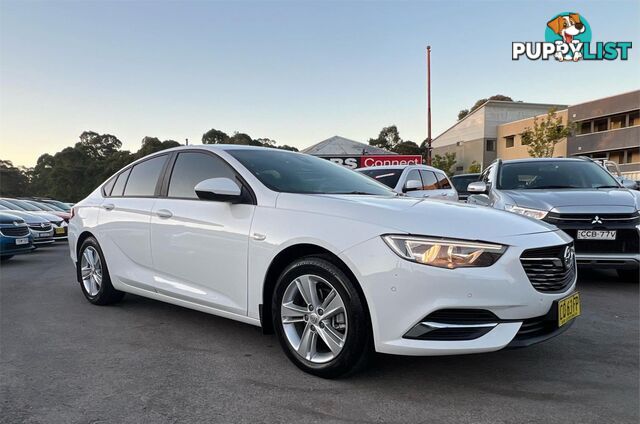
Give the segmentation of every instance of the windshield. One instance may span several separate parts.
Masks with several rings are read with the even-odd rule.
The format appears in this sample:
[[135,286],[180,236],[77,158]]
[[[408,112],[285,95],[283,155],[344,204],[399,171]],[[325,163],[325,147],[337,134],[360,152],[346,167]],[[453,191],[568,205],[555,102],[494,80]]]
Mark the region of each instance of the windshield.
[[19,209],[27,211],[41,211],[41,210],[25,202],[15,199],[3,199],[5,202],[5,204],[8,203],[13,206],[15,206]]
[[451,179],[453,184],[455,188],[458,192],[467,192],[467,188],[469,183],[473,182],[478,181],[480,175],[470,175],[466,176],[453,176]]
[[226,151],[235,158],[265,185],[272,190],[280,192],[311,194],[362,194],[391,196],[396,194],[391,190],[367,177],[329,161],[308,155],[278,150],[262,149],[250,150],[239,149]]
[[609,173],[596,163],[582,160],[578,161],[537,161],[508,163],[502,164],[497,188],[505,190],[580,188],[618,188],[619,184]]
[[367,170],[359,170],[357,171],[391,188],[395,188],[404,169],[369,169]]

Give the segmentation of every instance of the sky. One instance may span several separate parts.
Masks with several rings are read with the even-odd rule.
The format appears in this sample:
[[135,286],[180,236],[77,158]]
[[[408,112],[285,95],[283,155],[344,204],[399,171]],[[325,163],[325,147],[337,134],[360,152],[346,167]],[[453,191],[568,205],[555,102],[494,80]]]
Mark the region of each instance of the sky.
[[[396,124],[403,139],[421,142],[426,136],[425,45],[432,45],[432,108],[434,137],[454,123],[459,109],[469,108],[476,100],[500,93],[527,102],[573,104],[640,88],[640,1],[403,1],[383,2],[361,1],[284,2],[152,1],[24,1],[0,0],[0,159],[11,160],[16,165],[33,166],[40,154],[56,152],[75,143],[84,130],[113,134],[123,141],[123,149],[137,151],[144,135],[199,144],[203,133],[212,128],[247,133],[254,138],[268,138],[303,149],[334,134],[365,142],[386,126]],[[590,22],[594,41],[633,41],[628,61],[564,63],[510,59],[512,41],[543,41],[546,22],[560,12],[578,12]]]

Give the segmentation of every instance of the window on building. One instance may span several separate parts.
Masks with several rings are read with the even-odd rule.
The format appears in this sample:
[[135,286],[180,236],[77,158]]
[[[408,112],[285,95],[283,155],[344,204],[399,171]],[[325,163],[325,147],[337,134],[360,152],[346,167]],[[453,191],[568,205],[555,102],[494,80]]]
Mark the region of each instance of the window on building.
[[608,128],[608,122],[607,118],[601,118],[603,119],[598,119],[594,121],[594,132],[599,132],[606,131]]
[[591,133],[591,127],[592,121],[583,121],[578,124],[578,134],[587,134]]
[[510,148],[514,147],[514,142],[515,136],[511,135],[513,136],[509,136],[505,137],[506,147],[506,148]]
[[629,126],[636,126],[640,125],[640,111],[636,110],[637,111],[634,111],[629,114]]
[[496,140],[494,139],[487,139],[486,142],[486,151],[488,151],[492,152],[496,150],[495,147],[496,149],[495,143],[496,145]]
[[612,117],[611,116],[609,129],[615,129],[624,128],[626,125],[626,114],[622,114],[624,115],[617,115]]

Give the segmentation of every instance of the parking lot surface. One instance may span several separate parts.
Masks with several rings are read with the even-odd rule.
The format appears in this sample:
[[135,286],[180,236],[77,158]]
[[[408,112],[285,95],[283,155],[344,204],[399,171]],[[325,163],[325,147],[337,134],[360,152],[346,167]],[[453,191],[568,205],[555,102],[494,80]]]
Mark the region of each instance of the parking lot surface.
[[401,357],[378,355],[367,371],[343,380],[324,380],[302,373],[285,358],[274,336],[263,336],[259,328],[132,295],[116,306],[100,307],[87,303],[76,282],[65,243],[14,258],[2,265],[0,279],[1,423],[261,423],[315,422],[336,423],[637,423],[639,418],[639,284],[619,282],[611,272],[585,271],[579,281],[584,313],[570,330],[555,339],[524,349],[454,357]]

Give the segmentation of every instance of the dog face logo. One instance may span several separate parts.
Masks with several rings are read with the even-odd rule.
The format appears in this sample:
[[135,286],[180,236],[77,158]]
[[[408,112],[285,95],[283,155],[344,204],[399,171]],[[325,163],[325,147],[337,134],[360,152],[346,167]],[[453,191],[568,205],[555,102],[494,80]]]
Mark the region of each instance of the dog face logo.
[[585,25],[581,22],[580,15],[576,13],[565,15],[560,15],[548,22],[547,25],[553,32],[561,36],[565,43],[571,43],[576,35],[584,33],[586,29]]
[[579,61],[582,57],[582,52],[576,48],[583,43],[590,41],[590,28],[588,32],[588,24],[584,18],[578,13],[562,13],[547,22],[547,30],[545,36],[547,42],[552,42],[558,46],[554,57],[559,61]]

